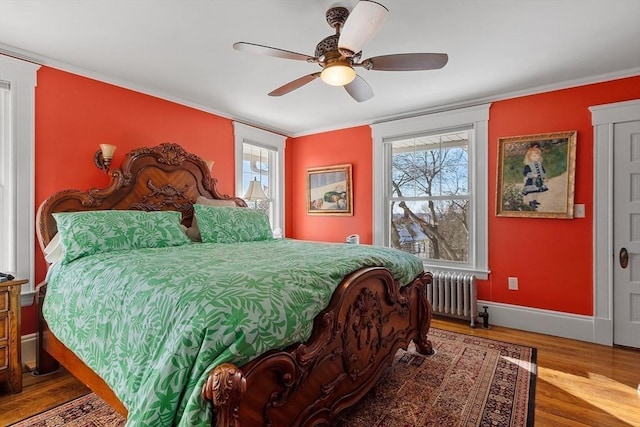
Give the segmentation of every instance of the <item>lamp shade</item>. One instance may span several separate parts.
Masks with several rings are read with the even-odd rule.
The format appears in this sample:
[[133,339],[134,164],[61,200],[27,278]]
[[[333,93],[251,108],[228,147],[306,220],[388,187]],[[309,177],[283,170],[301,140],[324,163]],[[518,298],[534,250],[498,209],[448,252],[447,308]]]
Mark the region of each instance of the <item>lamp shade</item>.
[[352,82],[356,77],[356,73],[354,69],[348,65],[339,62],[335,62],[327,65],[321,73],[321,79],[326,83],[333,86],[343,86],[348,84]]
[[249,186],[243,197],[246,200],[252,200],[250,201],[259,200],[265,200],[269,198],[266,195],[260,182],[258,182],[256,178],[250,182]]
[[99,144],[101,149],[102,155],[105,160],[111,160],[117,147],[115,145],[107,144]]

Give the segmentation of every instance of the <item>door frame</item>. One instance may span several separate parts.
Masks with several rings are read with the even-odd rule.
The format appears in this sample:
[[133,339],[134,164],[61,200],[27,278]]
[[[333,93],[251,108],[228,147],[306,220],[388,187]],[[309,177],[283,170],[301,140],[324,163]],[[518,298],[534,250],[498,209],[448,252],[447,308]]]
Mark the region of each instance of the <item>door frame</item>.
[[629,121],[640,120],[640,99],[622,102],[588,107],[592,115],[592,124],[594,128],[594,195],[593,199],[594,225],[594,263],[593,268],[594,288],[594,342],[611,346],[614,338],[613,319],[613,274],[616,260],[613,245],[613,171],[614,167],[613,160],[614,124]]

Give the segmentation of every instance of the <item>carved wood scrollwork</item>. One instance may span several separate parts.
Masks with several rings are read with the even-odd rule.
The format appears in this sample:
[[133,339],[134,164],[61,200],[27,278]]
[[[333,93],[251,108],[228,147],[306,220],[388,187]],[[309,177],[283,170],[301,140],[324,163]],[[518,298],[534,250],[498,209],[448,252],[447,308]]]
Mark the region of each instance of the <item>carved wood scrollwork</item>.
[[[419,351],[430,355],[433,350],[427,336],[431,314],[430,306],[426,297],[426,285],[432,279],[428,273],[419,275],[411,284],[399,288],[389,281],[391,273],[380,274],[379,269],[371,269],[361,276],[352,276],[334,297],[335,306],[331,304],[322,315],[316,318],[314,333],[307,344],[299,344],[287,350],[274,352],[243,366],[248,390],[239,406],[239,414],[242,419],[251,420],[248,425],[256,424],[271,427],[286,425],[306,426],[329,425],[338,412],[361,398],[377,381],[391,362],[397,348],[407,348],[408,340],[414,340]],[[218,425],[230,425],[236,427],[231,417],[236,403],[222,401],[223,405],[214,404]],[[206,384],[216,383],[213,373]],[[210,394],[204,386],[203,396]]]
[[160,158],[159,156],[158,161],[160,163],[164,163],[170,165],[178,166],[182,164],[185,160],[187,153],[179,145],[175,144],[162,144],[159,147]]
[[145,147],[131,151],[132,156],[138,156],[146,154],[153,154],[158,155],[156,162],[174,166],[179,166],[184,162],[187,157],[195,157],[194,155],[185,151],[180,145],[173,143],[163,143],[155,147]]
[[[327,346],[335,337],[336,328],[333,327],[335,322],[335,312],[327,312],[322,319],[322,331],[320,335],[322,338],[316,341],[323,345],[310,347],[302,344],[294,351],[290,354],[280,354],[277,358],[274,358],[274,369],[277,373],[282,390],[277,392],[273,392],[264,408],[263,413],[264,425],[268,427],[272,425],[269,415],[270,411],[287,403],[309,376],[314,369],[318,368],[327,357],[318,357],[324,353]],[[333,355],[328,356],[333,359]]]
[[93,194],[81,193],[80,195],[76,190],[65,190],[58,193],[61,194],[67,194],[78,199],[83,206],[90,207],[99,207],[103,201],[99,198],[98,198]]
[[[381,343],[383,314],[379,295],[364,287],[355,302],[349,309],[346,319],[346,323],[343,329],[343,349],[342,356],[345,370],[351,377],[354,382],[361,373],[365,371],[369,365],[370,360],[374,359],[380,349]],[[363,355],[368,355],[367,360],[363,360]]]
[[225,363],[216,367],[203,386],[202,391],[202,397],[207,400],[211,400],[217,409],[217,425],[228,427],[240,427],[239,416],[239,403],[242,396],[246,391],[246,380],[241,370],[232,364]]
[[[386,347],[398,339],[398,336],[406,332],[401,329],[384,331],[385,324],[392,322],[391,317],[406,318],[409,314],[409,300],[401,296],[390,297],[386,300],[378,293],[367,288],[363,288],[348,309],[343,321],[337,321],[333,312],[327,313],[328,317],[323,318],[323,334],[327,337],[318,341],[326,344],[322,347],[310,348],[303,345],[298,348],[285,363],[280,364],[279,374],[282,390],[273,393],[264,409],[263,416],[266,426],[271,425],[269,414],[271,410],[283,406],[298,390],[308,377],[318,370],[322,370],[325,363],[333,363],[341,359],[342,367],[337,375],[320,386],[320,393],[315,401],[309,407],[321,406],[325,398],[333,393],[345,379],[349,378],[355,383],[365,378],[379,366],[374,362],[381,357],[380,352],[387,351]],[[340,336],[339,345],[327,352],[326,343],[335,342],[336,336]]]
[[167,207],[172,207],[181,212],[192,210],[192,204],[185,193],[189,190],[187,185],[181,190],[170,184],[166,184],[160,187],[156,187],[150,179],[147,183],[147,187],[151,190],[150,194],[143,196],[141,202],[133,204],[131,208],[146,211],[153,211],[160,210]]

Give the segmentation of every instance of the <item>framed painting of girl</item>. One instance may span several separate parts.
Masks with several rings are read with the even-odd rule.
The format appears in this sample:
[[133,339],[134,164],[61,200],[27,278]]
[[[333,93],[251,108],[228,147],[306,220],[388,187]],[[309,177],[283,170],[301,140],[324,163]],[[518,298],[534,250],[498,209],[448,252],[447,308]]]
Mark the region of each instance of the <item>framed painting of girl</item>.
[[575,183],[576,131],[498,138],[497,196],[496,216],[517,217],[573,218],[574,189]]

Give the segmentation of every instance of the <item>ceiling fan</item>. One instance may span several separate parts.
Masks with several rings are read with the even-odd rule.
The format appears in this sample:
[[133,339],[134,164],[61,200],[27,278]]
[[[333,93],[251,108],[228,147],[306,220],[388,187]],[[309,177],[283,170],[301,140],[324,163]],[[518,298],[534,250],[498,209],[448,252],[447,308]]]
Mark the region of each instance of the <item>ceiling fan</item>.
[[270,92],[269,96],[281,96],[301,87],[320,77],[325,83],[335,86],[343,86],[349,95],[357,101],[362,102],[373,97],[373,91],[367,82],[355,72],[354,67],[362,67],[368,70],[397,71],[410,71],[439,69],[445,66],[448,60],[448,55],[443,53],[405,53],[379,56],[361,60],[362,48],[371,41],[384,22],[388,9],[379,3],[369,0],[360,0],[351,11],[343,7],[332,7],[326,13],[326,19],[329,25],[335,29],[335,34],[325,38],[317,44],[314,57],[307,55],[277,48],[246,42],[237,42],[233,44],[234,49],[251,53],[260,54],[287,59],[298,60],[319,64],[323,70],[296,79]]

